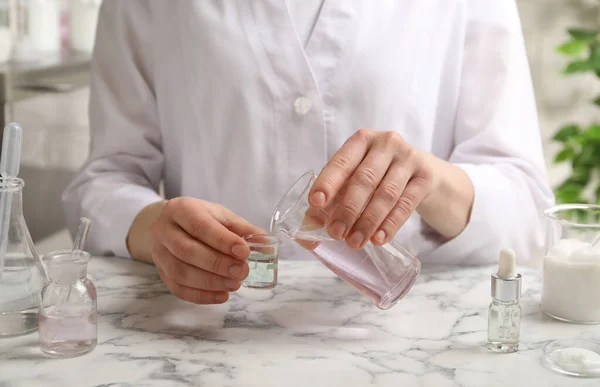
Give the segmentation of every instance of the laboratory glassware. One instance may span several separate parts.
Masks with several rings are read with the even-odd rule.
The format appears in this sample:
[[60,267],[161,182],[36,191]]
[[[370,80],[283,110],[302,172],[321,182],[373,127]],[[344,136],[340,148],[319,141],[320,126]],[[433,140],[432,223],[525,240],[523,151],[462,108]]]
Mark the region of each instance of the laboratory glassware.
[[12,49],[13,43],[13,33],[12,35],[10,20],[11,22],[11,12],[8,0],[0,0],[0,63],[4,63],[9,61]]
[[27,0],[27,22],[28,34],[34,47],[38,53],[44,54],[60,52],[61,46],[60,20],[61,12],[61,5],[59,0]]
[[87,53],[91,53],[94,47],[96,30],[100,7],[103,0],[71,0],[69,5],[70,35],[70,40],[71,48],[77,51]]
[[[22,128],[17,123],[9,123],[4,129],[3,133],[2,150],[0,161],[0,176],[5,179],[13,178],[17,177],[20,167],[20,160],[22,148],[23,134]],[[11,207],[12,193],[8,190],[0,193],[0,277],[3,270],[4,264],[4,259],[6,252]]]
[[247,263],[249,267],[249,274],[242,283],[243,287],[266,289],[274,288],[277,284],[278,276],[278,260],[280,240],[277,236],[265,234],[252,234],[243,237],[250,249],[250,254],[247,259]]
[[15,28],[14,26],[15,33],[15,37],[11,55],[11,61],[19,63],[20,62],[33,62],[38,60],[38,53],[33,42],[28,25],[29,25],[28,14],[29,7],[28,0],[15,0]]
[[37,313],[41,302],[41,291],[46,282],[46,276],[43,266],[37,254],[24,218],[22,208],[22,192],[25,182],[19,178],[0,178],[0,196],[10,198],[8,228],[4,245],[4,266],[0,283],[0,336],[14,336],[35,331],[38,327]]
[[43,259],[50,281],[42,290],[42,303],[39,310],[39,337],[41,349],[44,353],[53,357],[70,357],[79,356],[90,352],[96,347],[98,334],[97,319],[97,296],[95,286],[87,276],[87,265],[91,258],[90,254],[82,250],[58,250],[45,255]]
[[543,262],[542,309],[544,313],[554,318],[572,323],[589,324],[595,324],[600,323],[600,245],[596,242],[600,232],[600,206],[588,204],[562,204],[551,208],[545,211],[546,238],[545,251]]
[[506,248],[501,250],[499,259],[498,270],[491,277],[491,291],[492,301],[489,306],[488,313],[488,336],[487,347],[490,351],[498,353],[512,353],[517,351],[519,346],[520,331],[522,310],[520,304],[522,276],[516,272],[516,255],[513,249]]
[[300,177],[285,194],[275,208],[271,219],[270,230],[271,234],[283,233],[313,255],[332,271],[355,288],[358,292],[367,297],[379,308],[383,310],[391,308],[411,289],[419,275],[421,264],[419,260],[394,240],[380,246],[368,242],[363,248],[355,249],[348,247],[345,241],[331,238],[326,230],[333,207],[323,210],[312,209],[309,204],[308,195],[316,177],[313,171],[309,171]]

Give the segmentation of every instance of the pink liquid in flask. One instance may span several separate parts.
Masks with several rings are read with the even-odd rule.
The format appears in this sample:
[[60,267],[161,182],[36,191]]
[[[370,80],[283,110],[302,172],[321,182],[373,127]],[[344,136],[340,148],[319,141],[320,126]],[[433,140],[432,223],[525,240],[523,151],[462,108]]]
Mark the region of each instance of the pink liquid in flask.
[[310,233],[297,232],[290,233],[290,237],[298,244],[306,249],[324,264],[329,269],[355,288],[358,292],[372,300],[378,308],[385,310],[390,308],[410,290],[415,282],[420,272],[420,260],[405,258],[408,253],[394,242],[381,246],[374,246],[369,242],[363,249],[353,249],[347,246],[345,241],[340,241],[325,237],[316,237]]

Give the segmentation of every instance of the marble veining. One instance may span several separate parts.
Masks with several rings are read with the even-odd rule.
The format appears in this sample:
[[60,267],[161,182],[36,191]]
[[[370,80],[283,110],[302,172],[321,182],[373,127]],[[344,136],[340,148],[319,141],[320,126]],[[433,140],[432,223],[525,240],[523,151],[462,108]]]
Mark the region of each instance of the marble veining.
[[520,352],[503,356],[486,352],[483,347],[486,338],[487,310],[490,300],[490,275],[494,268],[425,267],[413,290],[391,310],[381,311],[316,261],[280,261],[279,286],[270,290],[240,289],[225,305],[197,306],[181,301],[172,296],[160,281],[154,267],[125,259],[97,257],[89,265],[90,276],[98,288],[99,318],[99,344],[91,354],[71,359],[48,359],[42,355],[37,345],[37,333],[17,338],[0,339],[0,387],[77,386],[135,387],[224,386],[348,387],[389,386],[419,387],[474,386],[541,386],[545,387],[600,386],[600,379],[578,379],[558,375],[544,368],[540,361],[541,349],[548,340],[575,338],[600,339],[600,327],[575,325],[555,321],[543,315],[539,309],[541,270],[533,267],[519,268],[523,276],[523,315]]

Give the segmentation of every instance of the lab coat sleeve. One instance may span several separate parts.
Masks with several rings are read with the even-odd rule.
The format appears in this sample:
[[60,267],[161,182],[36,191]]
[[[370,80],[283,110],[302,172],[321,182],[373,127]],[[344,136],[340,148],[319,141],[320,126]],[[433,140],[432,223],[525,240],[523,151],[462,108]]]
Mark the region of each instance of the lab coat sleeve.
[[161,139],[155,98],[152,86],[151,33],[149,2],[143,1],[104,0],[100,13],[91,68],[90,102],[89,107],[91,141],[89,158],[64,193],[62,198],[68,227],[72,234],[76,231],[81,216],[92,220],[86,248],[91,254],[130,257],[126,244],[126,236],[135,217],[142,208],[161,199],[158,192],[163,165],[163,156],[161,150]]
[[427,261],[469,264],[482,264],[496,262],[501,248],[513,248],[520,262],[526,261],[539,254],[544,241],[543,211],[554,204],[554,196],[548,182],[542,148],[532,83],[517,8],[514,0],[468,0],[468,23],[465,38],[464,57],[454,134],[454,148],[448,160],[463,169],[470,178],[474,187],[475,197],[469,223],[461,234],[423,254]]

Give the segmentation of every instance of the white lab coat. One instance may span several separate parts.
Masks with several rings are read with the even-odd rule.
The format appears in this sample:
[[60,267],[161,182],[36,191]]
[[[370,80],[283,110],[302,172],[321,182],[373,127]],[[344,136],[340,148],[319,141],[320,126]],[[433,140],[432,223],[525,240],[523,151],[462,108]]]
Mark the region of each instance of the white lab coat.
[[435,240],[415,214],[395,237],[425,262],[480,263],[495,261],[500,248],[511,247],[525,260],[543,244],[541,211],[554,203],[546,175],[531,80],[515,0],[441,0],[417,1],[325,0],[306,48],[299,39],[284,0],[221,1],[217,0],[105,0],[101,10],[93,61],[90,108],[91,156],[63,196],[69,227],[74,231],[82,215],[93,220],[87,247],[93,253],[129,257],[124,239],[135,216],[145,206],[159,199],[159,183],[163,178],[166,197],[191,196],[222,204],[257,225],[267,229],[273,208],[287,188],[308,169],[318,173],[335,151],[359,128],[398,131],[410,144],[464,168],[475,186],[475,201],[468,227],[452,241]]

